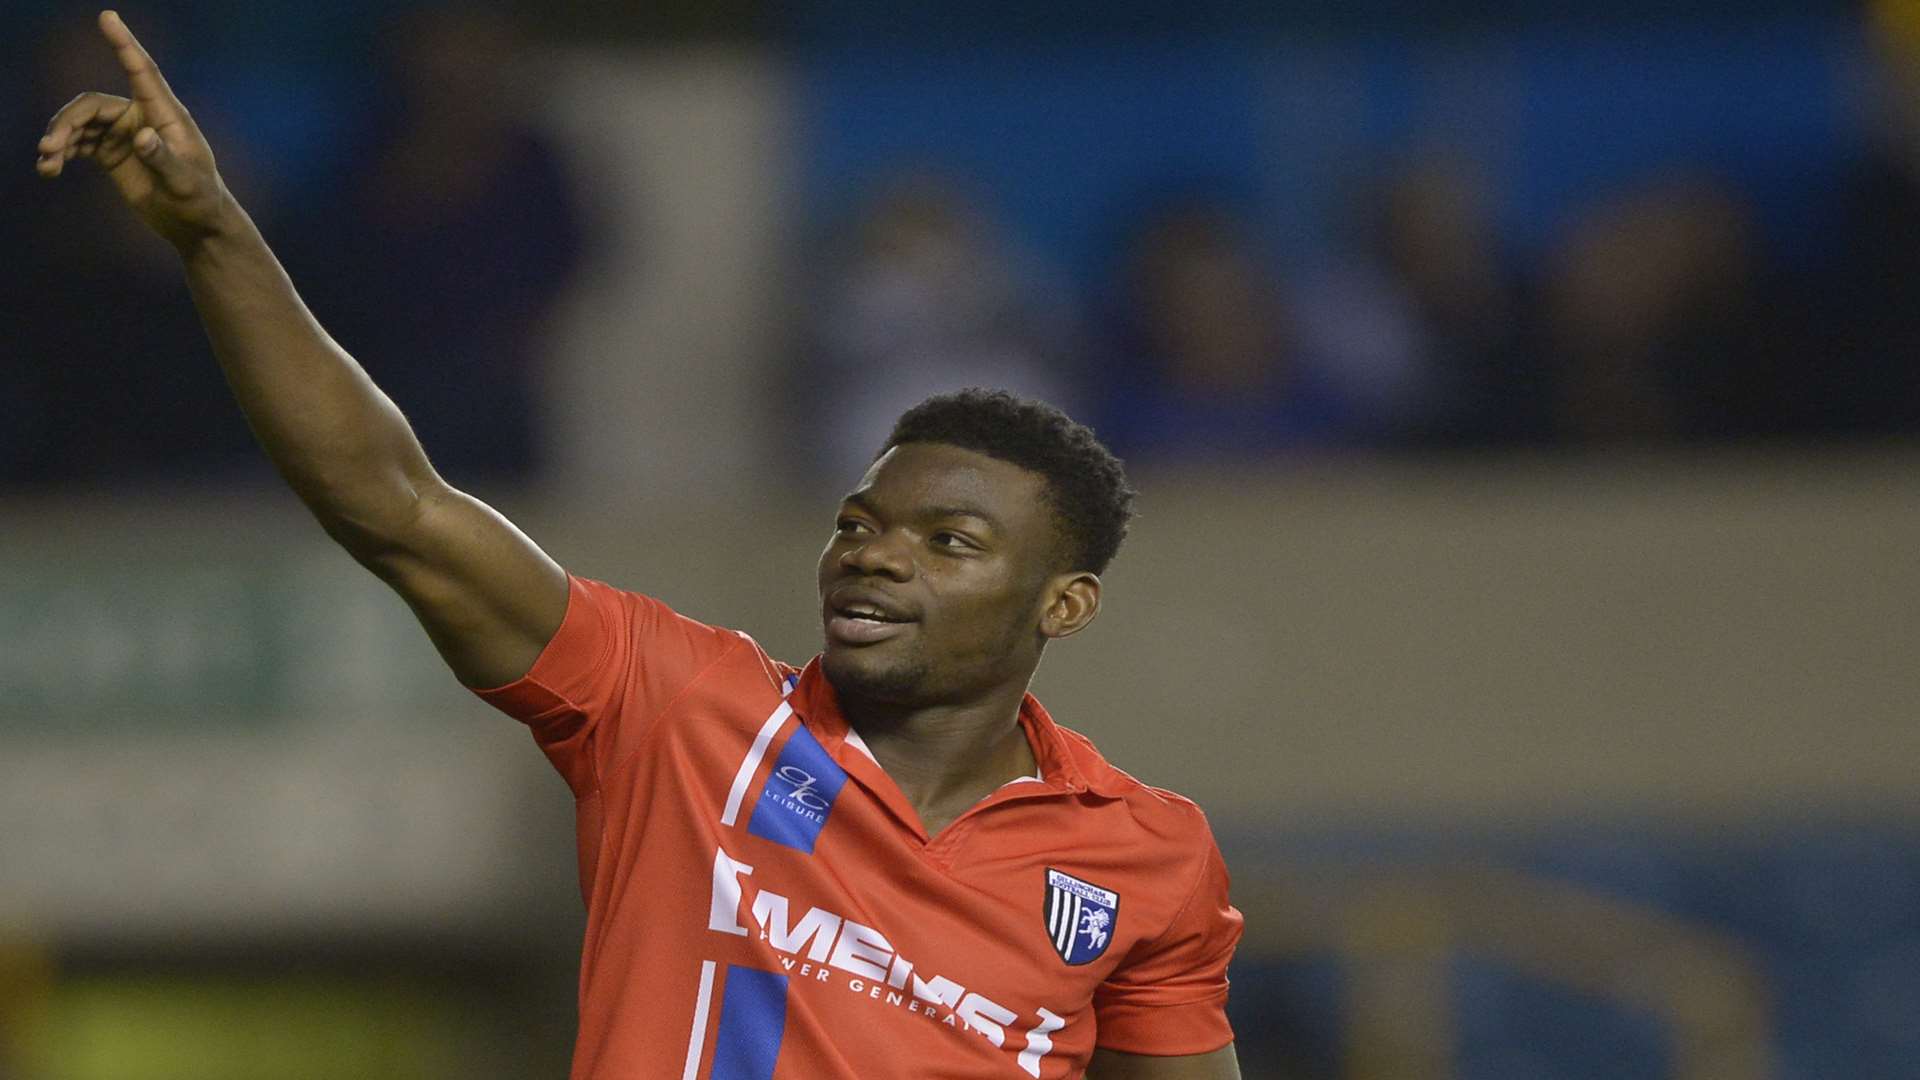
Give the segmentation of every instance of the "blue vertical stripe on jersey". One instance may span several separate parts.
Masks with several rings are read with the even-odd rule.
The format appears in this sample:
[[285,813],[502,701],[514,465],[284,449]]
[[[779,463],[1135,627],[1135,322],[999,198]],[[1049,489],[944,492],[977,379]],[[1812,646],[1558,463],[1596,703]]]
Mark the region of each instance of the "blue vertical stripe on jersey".
[[811,854],[832,810],[834,801],[849,777],[803,725],[796,725],[760,792],[747,827],[753,835]]
[[710,1080],[772,1080],[785,1026],[788,985],[788,977],[778,973],[728,965],[725,982]]

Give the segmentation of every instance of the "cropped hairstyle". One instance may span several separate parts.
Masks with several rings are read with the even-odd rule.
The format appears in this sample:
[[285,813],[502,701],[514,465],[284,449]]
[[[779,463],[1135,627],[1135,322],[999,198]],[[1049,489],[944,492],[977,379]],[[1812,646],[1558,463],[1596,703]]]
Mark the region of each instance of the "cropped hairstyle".
[[901,415],[876,458],[895,447],[906,443],[936,443],[961,447],[1025,468],[1045,478],[1060,543],[1058,556],[1067,569],[1105,573],[1126,535],[1136,493],[1127,480],[1123,465],[1088,429],[1048,403],[1016,397],[1006,391],[971,388],[929,398]]

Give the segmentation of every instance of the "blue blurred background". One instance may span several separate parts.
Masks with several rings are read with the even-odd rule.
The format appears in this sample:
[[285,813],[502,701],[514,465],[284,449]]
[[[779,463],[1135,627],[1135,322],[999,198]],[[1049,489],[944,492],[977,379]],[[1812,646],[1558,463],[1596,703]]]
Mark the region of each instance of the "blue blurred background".
[[[1208,806],[1250,924],[1231,1003],[1250,1078],[1920,1078],[1920,451],[1920,4],[1629,4],[1578,13],[1489,0],[1438,5],[858,3],[303,5],[202,0],[127,10],[318,316],[406,410],[443,473],[504,509],[573,570],[650,591],[800,661],[815,649],[807,573],[828,512],[901,409],[933,391],[985,383],[1051,398],[1094,425],[1137,474],[1144,509],[1097,631],[1051,654],[1037,690],[1123,766]],[[0,737],[0,1078],[560,1075],[568,1054],[579,921],[565,792],[512,723],[486,713],[443,674],[403,608],[330,548],[261,461],[210,360],[173,258],[88,174],[45,185],[24,163],[46,117],[80,89],[119,87],[85,6],[15,0],[0,50],[0,117],[22,164],[0,176]]]

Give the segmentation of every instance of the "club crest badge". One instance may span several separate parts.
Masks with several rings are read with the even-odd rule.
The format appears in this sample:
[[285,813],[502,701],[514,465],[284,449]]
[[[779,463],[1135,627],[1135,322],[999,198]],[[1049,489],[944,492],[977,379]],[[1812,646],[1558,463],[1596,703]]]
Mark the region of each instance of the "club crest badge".
[[1069,965],[1081,965],[1092,961],[1103,955],[1115,932],[1119,899],[1118,894],[1049,867],[1046,872],[1046,895],[1044,911],[1047,930],[1054,950]]

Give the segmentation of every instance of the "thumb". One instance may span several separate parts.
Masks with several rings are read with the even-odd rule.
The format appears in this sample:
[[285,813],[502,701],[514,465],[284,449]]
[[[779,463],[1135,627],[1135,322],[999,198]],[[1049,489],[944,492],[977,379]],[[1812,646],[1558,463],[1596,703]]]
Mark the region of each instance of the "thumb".
[[134,136],[133,147],[136,154],[148,167],[155,171],[175,194],[183,194],[182,186],[188,181],[185,171],[185,165],[167,147],[165,141],[153,127],[143,127]]

